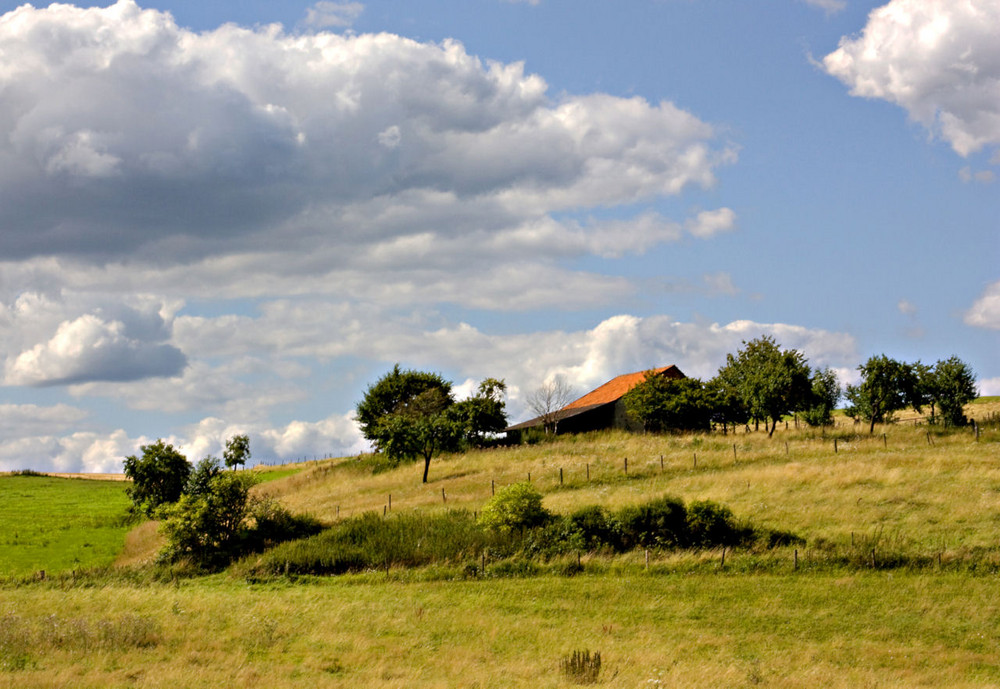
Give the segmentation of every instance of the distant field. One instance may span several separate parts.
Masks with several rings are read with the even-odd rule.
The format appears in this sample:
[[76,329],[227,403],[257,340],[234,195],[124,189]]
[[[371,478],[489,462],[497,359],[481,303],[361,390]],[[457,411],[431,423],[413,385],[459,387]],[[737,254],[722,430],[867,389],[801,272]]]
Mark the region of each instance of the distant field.
[[110,564],[122,549],[129,526],[123,521],[130,502],[125,493],[125,484],[121,482],[60,478],[41,476],[6,475],[0,478],[0,576],[29,574],[43,570],[50,573]]

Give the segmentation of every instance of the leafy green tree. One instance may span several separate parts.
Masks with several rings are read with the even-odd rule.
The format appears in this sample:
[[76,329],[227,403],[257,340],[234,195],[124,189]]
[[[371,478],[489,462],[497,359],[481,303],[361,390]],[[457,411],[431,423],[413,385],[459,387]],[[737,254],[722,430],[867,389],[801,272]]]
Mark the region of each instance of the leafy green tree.
[[923,378],[923,388],[932,410],[931,417],[935,421],[935,404],[940,412],[940,422],[947,426],[963,426],[969,422],[964,414],[964,406],[978,397],[975,375],[970,366],[957,357],[953,356],[945,360],[939,360],[929,372],[925,371]]
[[156,443],[139,447],[142,453],[141,458],[134,455],[124,458],[124,473],[126,478],[132,481],[132,485],[126,489],[135,509],[148,516],[152,516],[160,506],[176,502],[181,497],[191,473],[191,466],[187,459],[170,444],[166,444],[159,438]]
[[816,369],[811,376],[811,393],[809,405],[803,412],[803,419],[811,426],[826,426],[832,423],[832,413],[842,394],[840,384],[836,374],[832,369]]
[[451,383],[443,379],[440,374],[409,370],[402,370],[397,363],[393,369],[367,388],[363,398],[356,408],[356,418],[364,437],[373,443],[378,451],[383,449],[380,444],[386,435],[379,427],[389,415],[405,412],[417,397],[430,390],[437,390],[450,400],[451,396]]
[[768,432],[769,436],[773,434],[779,420],[785,415],[800,409],[808,398],[811,390],[809,369],[802,354],[796,350],[781,350],[773,338],[766,336],[743,343],[743,348],[735,355],[727,354],[727,362],[719,371],[718,376],[726,387],[737,392],[752,419],[771,423]]
[[198,565],[206,566],[219,564],[231,558],[238,549],[239,540],[249,509],[250,489],[256,481],[250,472],[236,474],[218,471],[208,482],[207,490],[194,494],[185,494],[174,504],[165,507],[160,511],[163,519],[160,527],[167,540],[167,545],[163,553],[164,560],[175,561],[187,559]]
[[224,460],[226,467],[234,470],[239,466],[244,466],[251,456],[250,447],[250,441],[248,436],[244,434],[238,434],[228,440],[223,455]]
[[398,461],[420,458],[424,460],[423,482],[426,483],[432,458],[440,452],[457,448],[462,437],[464,428],[459,419],[449,412],[453,402],[450,393],[439,387],[431,387],[400,404],[394,412],[383,416],[372,431],[377,447],[391,459]]
[[873,434],[875,424],[889,420],[894,412],[912,406],[919,412],[921,408],[922,402],[918,377],[913,365],[897,361],[883,355],[871,356],[864,364],[857,367],[861,374],[861,382],[856,386],[848,384],[845,395],[849,405],[846,413],[854,419],[868,421],[870,425],[869,431]]
[[728,426],[732,423],[734,432],[737,424],[746,424],[750,418],[749,412],[734,384],[717,375],[705,384],[706,392],[713,410],[712,422],[722,425],[724,434],[728,432]]
[[696,378],[669,379],[651,372],[646,375],[645,380],[631,389],[623,399],[628,414],[642,425],[645,430],[656,432],[680,430],[706,430],[710,428],[713,411],[712,398],[704,383]]
[[211,481],[223,471],[218,458],[211,456],[206,456],[195,466],[188,479],[184,492],[187,495],[198,497],[209,493],[211,489]]
[[482,446],[490,435],[501,432],[508,425],[505,404],[506,383],[501,379],[487,378],[480,383],[477,394],[473,397],[457,402],[449,408],[449,414],[454,421],[461,426],[465,441],[476,447]]

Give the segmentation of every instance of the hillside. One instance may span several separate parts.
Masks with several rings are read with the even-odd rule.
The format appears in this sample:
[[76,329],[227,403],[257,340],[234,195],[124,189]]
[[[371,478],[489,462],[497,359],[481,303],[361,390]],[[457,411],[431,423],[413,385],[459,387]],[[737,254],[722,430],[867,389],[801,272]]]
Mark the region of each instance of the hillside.
[[[888,426],[871,436],[844,425],[825,432],[781,427],[771,440],[764,433],[667,437],[596,434],[534,445],[452,455],[433,461],[429,486],[422,485],[417,464],[373,475],[371,457],[327,461],[279,471],[257,489],[333,522],[370,511],[393,513],[433,513],[457,507],[478,511],[496,486],[531,478],[550,510],[567,513],[589,503],[615,508],[665,494],[719,500],[753,522],[798,533],[806,543],[772,550],[730,550],[723,565],[719,549],[606,555],[593,553],[543,564],[529,575],[515,567],[489,567],[485,574],[459,566],[369,571],[341,576],[244,577],[240,570],[183,580],[144,569],[0,584],[0,687],[205,687],[232,685],[282,688],[347,687],[573,687],[578,683],[560,668],[575,650],[600,651],[603,661],[597,686],[750,687],[992,687],[1000,684],[1000,610],[994,593],[1000,558],[995,538],[1000,501],[1000,423],[982,428],[978,440],[970,430],[947,432],[912,423]],[[996,399],[977,406],[984,416],[1000,407]],[[878,547],[877,567],[867,558]]]
[[[826,430],[781,428],[769,439],[765,433],[668,436],[640,436],[617,432],[561,437],[555,442],[446,455],[433,461],[428,485],[422,485],[416,464],[374,475],[365,457],[324,461],[264,488],[295,511],[309,512],[327,522],[361,513],[454,508],[479,509],[497,487],[529,479],[545,496],[545,507],[564,514],[591,503],[611,509],[668,493],[686,500],[709,499],[727,504],[739,515],[766,527],[791,530],[807,539],[848,540],[852,534],[889,533],[928,548],[980,547],[994,544],[995,514],[1000,513],[1000,467],[995,430],[984,430],[978,442],[971,430],[945,433],[934,427],[913,424],[920,416],[912,414],[895,424],[879,428],[874,435],[842,418],[836,428]],[[988,398],[969,409],[982,420],[999,411],[1000,401]]]

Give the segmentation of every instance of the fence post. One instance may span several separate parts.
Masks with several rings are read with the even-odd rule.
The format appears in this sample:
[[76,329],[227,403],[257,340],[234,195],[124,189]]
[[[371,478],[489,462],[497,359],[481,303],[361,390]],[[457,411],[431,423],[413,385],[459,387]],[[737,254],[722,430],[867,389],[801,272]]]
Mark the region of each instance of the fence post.
[[494,496],[495,494],[495,482],[492,478],[491,480],[491,496]]
[[589,483],[590,478],[590,474],[589,463],[587,463],[586,466],[586,472],[587,480]]
[[441,491],[443,502],[446,503],[446,496],[445,489],[442,487]]
[[559,472],[559,476],[560,486],[564,485],[563,484],[563,469],[564,468],[560,467]]
[[628,459],[629,458],[625,457],[624,462],[624,472],[626,476],[628,473]]

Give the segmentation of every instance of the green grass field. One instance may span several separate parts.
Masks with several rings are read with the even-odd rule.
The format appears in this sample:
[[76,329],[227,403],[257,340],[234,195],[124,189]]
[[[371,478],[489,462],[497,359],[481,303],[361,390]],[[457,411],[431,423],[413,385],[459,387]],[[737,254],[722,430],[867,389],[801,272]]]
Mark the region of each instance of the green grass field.
[[21,575],[42,571],[49,573],[107,565],[113,562],[123,548],[125,536],[130,527],[125,518],[130,502],[125,493],[126,484],[122,482],[58,478],[35,475],[7,475],[0,478],[0,576]]
[[[146,566],[0,584],[0,687],[360,687],[573,687],[559,664],[575,650],[600,651],[603,662],[598,687],[1000,687],[1000,542],[1000,428],[985,424],[978,440],[970,430],[947,432],[905,420],[869,435],[848,424],[825,431],[781,429],[771,439],[762,433],[668,437],[606,433],[434,459],[428,485],[422,485],[417,464],[374,475],[364,458],[323,461],[255,488],[331,522],[371,510],[381,513],[481,508],[495,487],[531,477],[549,509],[564,514],[589,503],[612,509],[667,494],[686,500],[717,499],[754,523],[799,534],[806,543],[767,551],[729,551],[723,568],[720,550],[664,552],[635,552],[620,557],[582,553],[582,571],[555,560],[527,578],[498,567],[476,577],[460,564],[326,577],[243,578],[240,567],[216,575],[188,579]],[[1000,399],[976,404],[977,417],[997,413]],[[158,545],[145,525],[144,546],[148,562]],[[44,502],[26,502],[21,519]],[[868,549],[877,550],[877,567],[870,566]]]

